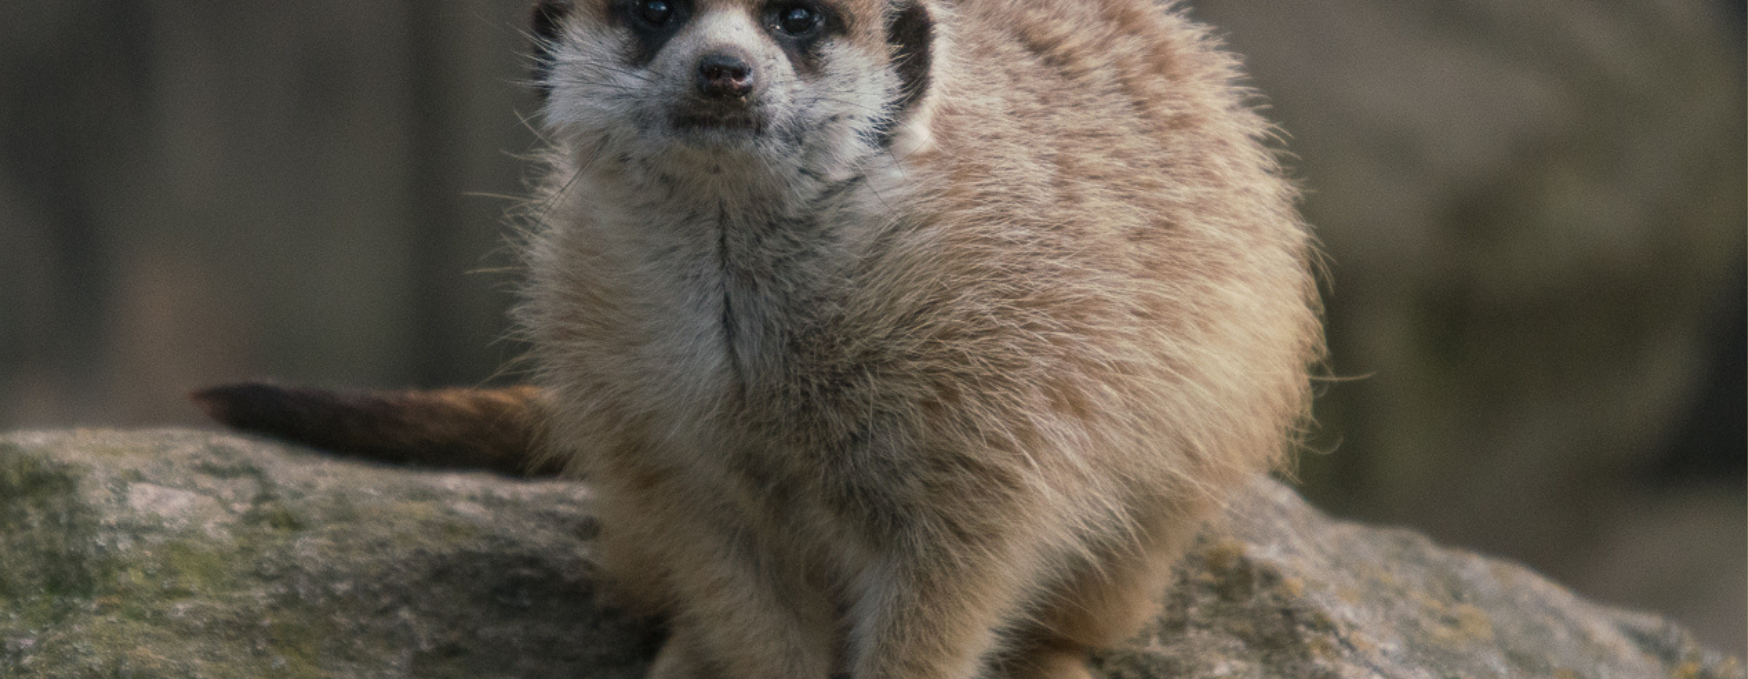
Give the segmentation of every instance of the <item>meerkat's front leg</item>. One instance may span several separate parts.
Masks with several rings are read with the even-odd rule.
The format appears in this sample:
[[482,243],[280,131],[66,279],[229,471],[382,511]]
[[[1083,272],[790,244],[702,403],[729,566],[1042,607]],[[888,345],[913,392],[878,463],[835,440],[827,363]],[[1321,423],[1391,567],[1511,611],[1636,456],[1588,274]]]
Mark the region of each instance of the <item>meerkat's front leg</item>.
[[920,545],[921,549],[885,560],[856,608],[850,643],[853,660],[852,679],[967,679],[976,678],[998,644],[997,631],[1014,609],[1022,581],[1011,564],[993,554],[954,554],[950,546],[944,554],[933,546]]
[[690,634],[684,632],[674,631],[656,656],[645,679],[710,679],[715,676],[707,664],[699,657],[699,653]]
[[831,673],[834,623],[831,608],[815,592],[782,584],[782,574],[773,572],[768,559],[758,559],[753,545],[739,543],[745,534],[687,530],[673,524],[676,548],[660,555],[673,565],[674,608],[669,621],[671,635],[650,671],[649,679],[825,679]]
[[[933,489],[955,497],[951,502],[931,501],[909,505],[917,511],[897,521],[901,529],[888,534],[877,558],[862,575],[847,627],[852,679],[969,679],[978,676],[999,645],[998,632],[1023,606],[1026,583],[1035,581],[1044,528],[1027,526],[1016,498],[977,487],[980,475],[964,474],[961,468],[951,481]],[[889,487],[936,485],[925,481],[919,484],[897,483]]]

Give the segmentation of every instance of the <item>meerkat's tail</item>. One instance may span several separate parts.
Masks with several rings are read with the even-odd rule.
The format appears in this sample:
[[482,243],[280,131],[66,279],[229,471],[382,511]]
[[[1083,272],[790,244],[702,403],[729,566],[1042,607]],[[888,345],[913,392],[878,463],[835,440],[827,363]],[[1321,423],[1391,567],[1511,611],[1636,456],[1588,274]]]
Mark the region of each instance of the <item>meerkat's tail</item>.
[[537,387],[523,386],[493,389],[447,389],[423,391],[341,391],[251,383],[210,387],[189,395],[213,419],[234,428],[317,447],[339,454],[388,462],[437,467],[488,470],[512,475],[553,476],[563,469],[559,463],[539,454],[543,396]]

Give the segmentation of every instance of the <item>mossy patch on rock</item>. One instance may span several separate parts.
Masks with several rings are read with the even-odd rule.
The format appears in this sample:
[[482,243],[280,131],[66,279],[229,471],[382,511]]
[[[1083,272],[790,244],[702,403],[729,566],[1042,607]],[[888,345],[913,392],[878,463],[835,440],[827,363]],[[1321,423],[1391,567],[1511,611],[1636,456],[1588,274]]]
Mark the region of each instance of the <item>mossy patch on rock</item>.
[[58,622],[77,606],[93,596],[103,563],[93,548],[97,526],[96,514],[77,499],[78,480],[85,475],[69,465],[30,455],[17,445],[0,441],[0,607],[6,618],[26,627],[41,628]]
[[425,474],[343,463],[244,439],[187,432],[17,434],[0,440],[0,676],[178,678],[287,677],[434,677],[636,676],[645,661],[652,627],[624,615],[607,615],[596,588],[586,539],[594,530],[586,488],[570,483],[520,483],[483,475]]

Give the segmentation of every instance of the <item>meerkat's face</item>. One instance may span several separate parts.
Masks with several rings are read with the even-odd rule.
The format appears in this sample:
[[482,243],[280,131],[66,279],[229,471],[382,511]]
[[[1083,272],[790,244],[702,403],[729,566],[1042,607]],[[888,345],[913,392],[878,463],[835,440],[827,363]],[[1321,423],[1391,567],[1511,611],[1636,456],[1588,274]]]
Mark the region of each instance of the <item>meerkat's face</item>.
[[545,96],[544,117],[550,129],[577,142],[577,148],[645,162],[696,161],[699,154],[752,154],[766,163],[801,162],[803,158],[880,150],[923,96],[927,88],[932,28],[926,7],[918,0],[544,0],[535,9],[536,84]]

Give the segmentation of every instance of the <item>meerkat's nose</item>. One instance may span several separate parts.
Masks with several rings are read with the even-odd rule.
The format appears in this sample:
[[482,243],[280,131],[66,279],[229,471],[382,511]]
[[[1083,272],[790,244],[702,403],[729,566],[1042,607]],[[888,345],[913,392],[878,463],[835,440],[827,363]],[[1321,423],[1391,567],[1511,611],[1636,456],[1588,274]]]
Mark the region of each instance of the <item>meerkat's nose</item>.
[[755,76],[753,67],[740,57],[732,54],[720,53],[706,54],[699,60],[697,86],[703,95],[714,98],[743,98],[751,92],[755,83]]

